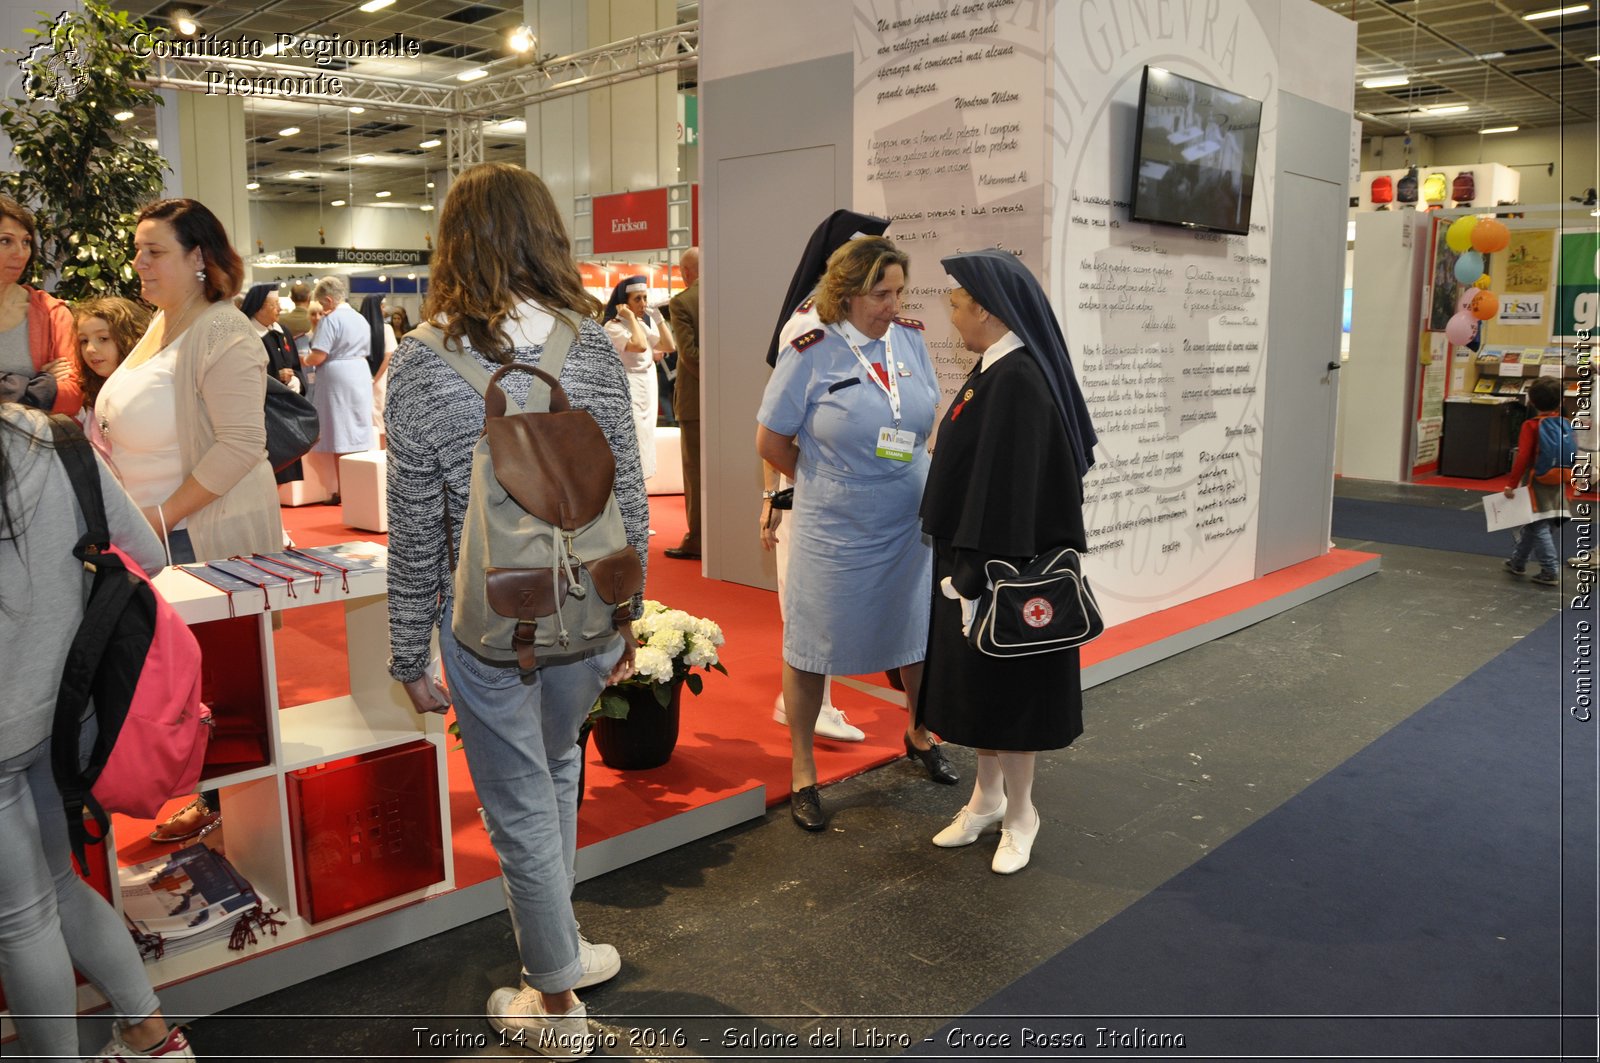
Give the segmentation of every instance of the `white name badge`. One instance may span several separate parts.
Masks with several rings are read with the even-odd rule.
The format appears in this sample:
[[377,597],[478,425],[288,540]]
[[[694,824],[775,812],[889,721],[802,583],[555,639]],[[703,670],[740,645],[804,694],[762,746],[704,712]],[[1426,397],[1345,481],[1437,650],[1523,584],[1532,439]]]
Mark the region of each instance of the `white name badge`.
[[909,462],[913,460],[916,438],[913,432],[886,426],[880,429],[876,453],[878,457],[896,461]]

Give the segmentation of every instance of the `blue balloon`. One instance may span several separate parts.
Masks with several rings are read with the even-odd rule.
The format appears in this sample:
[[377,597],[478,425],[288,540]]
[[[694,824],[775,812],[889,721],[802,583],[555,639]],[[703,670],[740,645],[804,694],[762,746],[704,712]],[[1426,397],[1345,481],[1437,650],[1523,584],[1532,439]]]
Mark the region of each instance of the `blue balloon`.
[[1475,251],[1468,251],[1461,254],[1454,267],[1454,277],[1460,284],[1470,285],[1477,281],[1484,271],[1484,260],[1482,255]]

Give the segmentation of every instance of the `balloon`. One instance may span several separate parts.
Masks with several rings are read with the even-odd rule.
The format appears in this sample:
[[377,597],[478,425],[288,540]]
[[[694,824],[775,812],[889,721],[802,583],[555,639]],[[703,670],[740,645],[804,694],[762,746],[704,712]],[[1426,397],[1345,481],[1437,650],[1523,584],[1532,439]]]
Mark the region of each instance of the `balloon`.
[[1468,310],[1477,292],[1476,288],[1469,287],[1463,290],[1458,298],[1454,312],[1459,313]]
[[1499,300],[1497,295],[1491,291],[1478,289],[1469,307],[1469,311],[1472,317],[1480,321],[1488,320],[1496,316],[1499,311]]
[[1509,244],[1509,230],[1504,224],[1494,219],[1483,219],[1470,233],[1470,243],[1473,249],[1484,254],[1491,254],[1505,249]]
[[1489,289],[1491,282],[1488,274],[1483,274],[1477,280],[1473,282],[1473,287],[1477,289],[1484,290]]
[[1457,219],[1451,223],[1447,229],[1445,240],[1448,247],[1453,251],[1460,253],[1467,251],[1472,245],[1472,235],[1475,227],[1478,223],[1478,218],[1472,214]]
[[1475,251],[1467,251],[1460,255],[1456,262],[1454,269],[1455,280],[1464,285],[1473,284],[1484,271],[1484,264],[1482,255]]
[[1445,328],[1445,335],[1450,342],[1458,346],[1468,343],[1475,333],[1478,322],[1469,311],[1463,311],[1451,317]]

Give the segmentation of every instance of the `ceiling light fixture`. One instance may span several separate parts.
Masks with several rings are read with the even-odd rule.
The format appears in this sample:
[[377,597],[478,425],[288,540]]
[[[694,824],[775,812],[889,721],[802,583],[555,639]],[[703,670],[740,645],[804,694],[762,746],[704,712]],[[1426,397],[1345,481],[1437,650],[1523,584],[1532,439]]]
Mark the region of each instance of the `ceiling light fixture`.
[[1494,127],[1484,128],[1480,130],[1480,134],[1491,134],[1515,132],[1521,127],[1518,125],[1507,125]]
[[394,4],[394,0],[366,0],[366,2],[360,5],[359,10],[366,13],[374,13]]
[[1505,58],[1507,54],[1503,51],[1493,51],[1486,53],[1474,56],[1477,61],[1488,61]]
[[370,153],[365,153],[355,157],[353,161],[360,162],[369,162],[374,159],[374,155]]
[[1471,108],[1466,104],[1453,104],[1424,108],[1422,113],[1432,116],[1442,116],[1467,112]]
[[186,36],[194,36],[198,31],[199,25],[191,16],[186,13],[179,13],[175,19],[175,26],[180,33]]
[[348,108],[349,113],[358,115],[365,113],[365,108],[360,106],[352,106]]
[[1533,12],[1523,16],[1525,21],[1536,21],[1561,17],[1571,14],[1578,14],[1589,10],[1589,4],[1579,4]]
[[475,81],[487,76],[487,71],[480,67],[470,69],[462,72],[456,75],[458,81],[467,82]]
[[261,187],[259,181],[252,180],[245,185],[246,189],[252,191],[257,190]]
[[263,55],[274,56],[278,54],[282,51],[295,46],[298,42],[299,38],[291,36],[281,47],[277,40],[263,48]]
[[537,39],[530,27],[524,25],[511,30],[508,35],[508,45],[512,51],[520,54],[529,53]]
[[1410,78],[1405,75],[1394,75],[1367,79],[1362,82],[1363,89],[1380,89],[1404,86],[1410,84]]
[[423,212],[431,212],[436,208],[430,203],[425,203],[420,206],[420,210]]
[[423,149],[430,149],[439,147],[441,145],[442,141],[436,138],[433,138],[420,143],[419,147]]
[[130,111],[125,110],[114,113],[113,117],[116,121],[123,122],[131,119],[134,117],[134,113]]
[[294,126],[288,126],[278,131],[279,137],[293,137],[301,132],[300,127]]
[[1590,56],[1585,59],[1585,62],[1600,62],[1600,54],[1596,54]]
[[341,207],[346,205],[346,201],[342,199],[338,199],[331,201],[330,205],[334,207]]
[[511,135],[524,135],[527,131],[526,121],[522,119],[509,119],[495,124],[492,128],[496,133]]
[[292,179],[303,178],[309,176],[308,172],[303,170],[293,170],[284,175],[286,177]]
[[388,198],[393,194],[387,190],[382,190],[375,193],[376,198]]

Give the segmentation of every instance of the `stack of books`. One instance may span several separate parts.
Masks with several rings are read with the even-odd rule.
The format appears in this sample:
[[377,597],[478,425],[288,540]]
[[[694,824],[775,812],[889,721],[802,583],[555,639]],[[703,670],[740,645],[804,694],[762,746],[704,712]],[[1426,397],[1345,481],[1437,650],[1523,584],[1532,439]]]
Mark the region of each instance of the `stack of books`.
[[147,959],[183,952],[220,939],[229,939],[231,948],[243,948],[233,940],[255,940],[254,929],[273,923],[256,889],[219,853],[199,842],[156,859],[118,869],[124,916],[133,937]]

